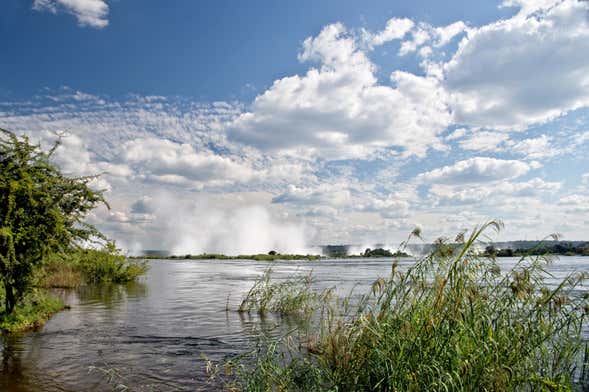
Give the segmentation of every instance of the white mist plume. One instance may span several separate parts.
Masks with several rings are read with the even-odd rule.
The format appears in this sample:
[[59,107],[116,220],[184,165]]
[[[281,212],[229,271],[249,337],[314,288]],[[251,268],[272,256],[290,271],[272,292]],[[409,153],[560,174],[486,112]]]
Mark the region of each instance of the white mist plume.
[[271,249],[281,253],[307,254],[312,252],[307,245],[308,228],[302,223],[277,220],[266,208],[259,205],[250,205],[228,208],[214,206],[212,202],[201,198],[195,201],[182,201],[169,194],[161,194],[153,198],[146,198],[142,202],[147,211],[142,211],[152,216],[151,226],[159,230],[151,240],[151,244],[157,244],[157,248],[168,250],[177,255],[187,254],[220,253],[230,255],[268,253]]

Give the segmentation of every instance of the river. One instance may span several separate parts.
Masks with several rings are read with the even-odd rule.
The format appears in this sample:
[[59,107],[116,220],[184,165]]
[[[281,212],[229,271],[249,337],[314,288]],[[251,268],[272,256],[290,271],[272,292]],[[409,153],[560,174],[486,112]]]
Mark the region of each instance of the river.
[[[150,271],[136,283],[125,285],[84,286],[76,290],[58,292],[72,308],[55,315],[41,330],[20,335],[0,337],[0,391],[94,391],[111,390],[119,384],[141,391],[216,390],[220,387],[209,381],[205,371],[207,359],[218,363],[250,348],[262,321],[257,316],[239,314],[236,310],[244,294],[268,266],[267,262],[236,260],[150,260]],[[385,277],[390,273],[391,259],[345,259],[347,260],[288,261],[273,263],[274,275],[277,279],[312,270],[319,288],[336,286],[339,294],[365,291],[377,277]],[[560,257],[549,269],[556,277],[549,282],[555,284],[558,279],[575,270],[589,272],[589,257]],[[400,267],[405,268],[413,263],[413,259],[402,259]],[[507,267],[517,259],[501,259],[501,264]],[[272,318],[264,322],[277,322]]]

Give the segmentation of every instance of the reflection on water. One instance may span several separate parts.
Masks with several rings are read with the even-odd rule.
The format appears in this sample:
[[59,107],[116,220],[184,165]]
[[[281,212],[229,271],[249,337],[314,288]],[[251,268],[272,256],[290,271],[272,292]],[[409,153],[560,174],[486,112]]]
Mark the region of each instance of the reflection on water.
[[[74,291],[57,291],[72,308],[54,316],[40,331],[17,336],[0,337],[0,391],[97,391],[113,389],[108,378],[138,390],[214,390],[218,388],[208,382],[205,372],[205,358],[218,362],[250,349],[257,333],[272,330],[278,325],[285,327],[285,319],[269,316],[262,320],[254,314],[241,314],[235,311],[243,295],[268,265],[264,262],[244,261],[230,261],[153,260],[148,274],[140,282],[127,285],[86,286]],[[347,295],[353,288],[356,293],[365,292],[376,278],[390,274],[390,260],[323,260],[315,262],[279,262],[274,265],[275,277],[279,279],[312,269],[319,289],[336,286],[338,295]],[[553,284],[573,270],[589,271],[589,257],[563,257],[549,268],[554,275]],[[402,269],[414,263],[410,258],[401,261]],[[513,264],[517,259],[501,259],[506,267]],[[226,312],[227,302],[231,311]]]

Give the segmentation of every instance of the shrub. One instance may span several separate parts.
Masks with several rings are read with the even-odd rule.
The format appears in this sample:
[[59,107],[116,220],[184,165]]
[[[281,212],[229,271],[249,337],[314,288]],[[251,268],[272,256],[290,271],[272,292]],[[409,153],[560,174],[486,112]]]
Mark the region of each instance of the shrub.
[[101,250],[91,249],[78,250],[78,260],[79,268],[88,283],[108,282],[119,283],[123,283],[135,280],[147,271],[147,265],[144,261],[132,260],[120,254],[113,244],[108,244],[106,248]]

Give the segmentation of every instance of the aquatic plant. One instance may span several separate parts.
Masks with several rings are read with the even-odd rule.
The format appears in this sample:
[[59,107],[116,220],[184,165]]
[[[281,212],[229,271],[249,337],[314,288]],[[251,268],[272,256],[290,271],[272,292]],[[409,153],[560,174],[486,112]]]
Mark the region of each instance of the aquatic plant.
[[242,301],[238,310],[241,312],[250,312],[254,310],[260,314],[264,314],[268,312],[277,313],[283,315],[308,315],[322,303],[328,300],[333,290],[325,290],[318,292],[312,289],[312,273],[296,275],[285,280],[281,281],[272,281],[272,268],[268,267],[264,272],[255,282]]
[[[546,283],[547,272],[545,266],[553,260],[543,257],[524,257],[509,271],[503,271],[494,258],[481,256],[477,249],[481,235],[489,229],[499,230],[503,225],[494,221],[475,228],[468,237],[464,232],[455,239],[459,246],[449,244],[447,239],[439,239],[433,252],[419,260],[406,271],[400,271],[397,264],[393,262],[391,276],[376,280],[369,291],[353,307],[346,309],[333,301],[320,312],[319,321],[306,328],[303,338],[294,333],[271,341],[253,353],[251,366],[246,360],[238,369],[238,377],[232,387],[245,391],[292,390],[358,391],[363,390],[393,391],[442,390],[452,391],[467,390],[568,390],[587,387],[589,383],[588,347],[582,333],[587,327],[587,293],[583,285],[586,275],[579,273],[570,274],[555,287]],[[281,296],[278,286],[270,292],[258,288],[267,286],[270,279],[267,275],[262,282],[256,282],[254,293],[263,292],[265,303],[272,304],[272,297]]]

